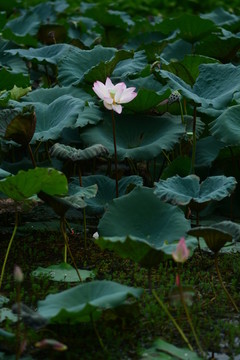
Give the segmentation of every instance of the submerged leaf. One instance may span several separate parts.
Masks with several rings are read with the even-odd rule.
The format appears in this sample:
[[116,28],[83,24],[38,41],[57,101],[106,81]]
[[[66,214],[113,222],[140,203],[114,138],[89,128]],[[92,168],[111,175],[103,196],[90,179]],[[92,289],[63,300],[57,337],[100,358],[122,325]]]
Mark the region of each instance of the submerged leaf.
[[[38,277],[42,276],[47,275],[52,279],[50,280],[61,282],[78,282],[80,281],[77,273],[75,268],[70,265],[70,264],[66,263],[62,263],[57,265],[52,265],[46,268],[40,267],[33,271],[31,275]],[[81,280],[84,281],[87,279],[95,277],[94,276],[94,272],[92,271],[78,269],[79,272],[81,277]]]

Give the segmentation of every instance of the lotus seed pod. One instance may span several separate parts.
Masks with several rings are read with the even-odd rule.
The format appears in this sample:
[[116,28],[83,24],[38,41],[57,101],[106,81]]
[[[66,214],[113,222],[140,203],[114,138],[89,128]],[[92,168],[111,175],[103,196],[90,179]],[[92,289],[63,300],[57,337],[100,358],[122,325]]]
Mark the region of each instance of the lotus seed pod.
[[173,91],[169,97],[168,100],[168,104],[170,105],[175,102],[180,101],[181,97],[181,94],[176,90],[177,91]]

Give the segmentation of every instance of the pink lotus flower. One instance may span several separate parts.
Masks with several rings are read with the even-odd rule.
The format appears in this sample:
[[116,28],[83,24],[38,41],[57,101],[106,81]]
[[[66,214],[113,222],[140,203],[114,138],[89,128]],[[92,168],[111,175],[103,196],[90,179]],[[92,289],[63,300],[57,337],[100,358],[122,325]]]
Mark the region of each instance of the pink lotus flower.
[[172,254],[173,259],[177,262],[183,263],[184,262],[188,259],[189,255],[189,251],[190,252],[186,245],[184,237],[182,237],[179,242],[177,246],[175,251]]
[[122,107],[121,104],[127,103],[131,101],[138,95],[135,91],[134,93],[135,87],[131,87],[127,88],[125,83],[123,82],[114,85],[110,79],[111,78],[107,78],[105,84],[104,84],[100,81],[98,81],[94,82],[93,91],[97,94],[99,98],[103,100],[104,104],[104,105],[107,109],[116,111],[119,115],[122,111]]

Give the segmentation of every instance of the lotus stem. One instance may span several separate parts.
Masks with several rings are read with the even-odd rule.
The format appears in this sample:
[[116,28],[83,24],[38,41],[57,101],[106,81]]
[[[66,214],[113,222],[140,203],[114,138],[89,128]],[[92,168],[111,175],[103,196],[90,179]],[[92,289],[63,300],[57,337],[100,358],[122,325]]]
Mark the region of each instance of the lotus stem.
[[184,308],[185,313],[190,327],[193,335],[195,339],[197,345],[202,356],[204,357],[204,352],[202,348],[198,337],[192,322],[187,306],[185,300],[184,301],[183,291],[180,278],[180,270],[179,273],[179,278],[178,276],[179,281],[178,285],[180,297],[182,304]]
[[28,142],[28,151],[30,155],[32,163],[34,168],[37,166],[36,163],[35,158],[34,160],[34,156],[30,145]]
[[181,119],[183,126],[185,122],[184,123],[183,110],[183,109],[181,101],[179,99],[179,104],[181,116]]
[[101,347],[104,352],[106,352],[106,349],[104,345],[101,337],[96,326],[96,324],[94,320],[93,321],[93,317],[91,313],[90,316],[90,317],[93,328],[98,340]]
[[221,274],[219,269],[218,262],[218,253],[216,253],[215,252],[214,257],[215,266],[220,283],[228,298],[234,307],[237,312],[239,313],[239,310],[234,300],[228,291],[223,282]]
[[115,167],[115,173],[116,189],[116,197],[120,196],[119,195],[118,184],[118,168],[117,157],[117,153],[116,136],[116,128],[115,123],[114,112],[112,109],[112,126],[113,134],[114,150]]
[[168,310],[167,308],[158,296],[155,290],[152,290],[152,292],[154,296],[158,303],[169,318],[171,320],[178,331],[182,338],[185,342],[190,350],[193,351],[193,347],[191,345],[189,341],[185,335],[183,331],[171,314]]
[[17,338],[16,345],[16,360],[17,360],[20,358],[21,354],[21,337],[20,330],[21,312],[21,283],[17,282],[16,291],[17,312],[17,316],[16,335],[16,340]]
[[5,268],[8,258],[12,243],[15,236],[18,225],[18,212],[16,212],[15,217],[15,224],[13,232],[10,240],[8,246],[6,254],[4,260],[1,272],[0,281],[0,290],[1,288],[5,271]]
[[75,261],[70,248],[67,235],[66,233],[65,224],[65,217],[62,217],[60,221],[60,228],[64,239],[65,247],[69,253],[70,256],[76,271],[80,282],[82,282],[82,279],[78,269]]
[[[86,253],[87,245],[87,238],[86,221],[86,211],[84,207],[83,210],[83,221],[84,237],[84,247]],[[80,166],[78,166],[79,183],[82,188],[82,174]]]
[[196,116],[197,114],[196,105],[194,105],[193,123],[193,137],[192,154],[191,170],[191,174],[194,174],[195,172],[194,168],[195,166],[196,149]]

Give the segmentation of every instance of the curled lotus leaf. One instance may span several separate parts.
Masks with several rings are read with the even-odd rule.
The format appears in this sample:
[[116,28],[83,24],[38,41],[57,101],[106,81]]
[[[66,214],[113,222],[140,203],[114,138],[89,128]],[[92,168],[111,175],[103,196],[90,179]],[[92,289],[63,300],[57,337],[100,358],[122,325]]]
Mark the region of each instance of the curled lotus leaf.
[[70,146],[64,145],[65,144],[56,143],[51,147],[50,151],[50,155],[56,157],[60,159],[70,159],[73,161],[82,161],[91,159],[97,157],[97,156],[108,155],[108,151],[104,146],[100,144],[96,144],[82,150],[83,149],[77,149]]
[[34,108],[31,106],[26,106],[20,111],[15,109],[11,110],[12,109],[6,109],[1,115],[1,119],[0,132],[3,137],[8,140],[13,140],[17,143],[23,146],[27,146],[30,142],[34,134],[36,126],[36,116]]
[[205,204],[212,200],[219,201],[226,197],[231,195],[231,194],[235,189],[237,182],[234,177],[218,176],[214,176],[206,178],[201,184],[200,179],[197,175],[189,175],[185,177],[181,177],[177,175],[166,180],[161,180],[157,183],[155,183],[155,188],[154,193],[162,200],[173,204],[184,205],[191,203],[192,206],[197,203],[198,204]]
[[188,231],[188,234],[194,236],[198,238],[200,237],[204,238],[205,241],[209,249],[215,253],[217,253],[226,243],[227,242],[231,242],[232,240],[232,235],[226,232],[219,228],[213,227],[197,227]]

